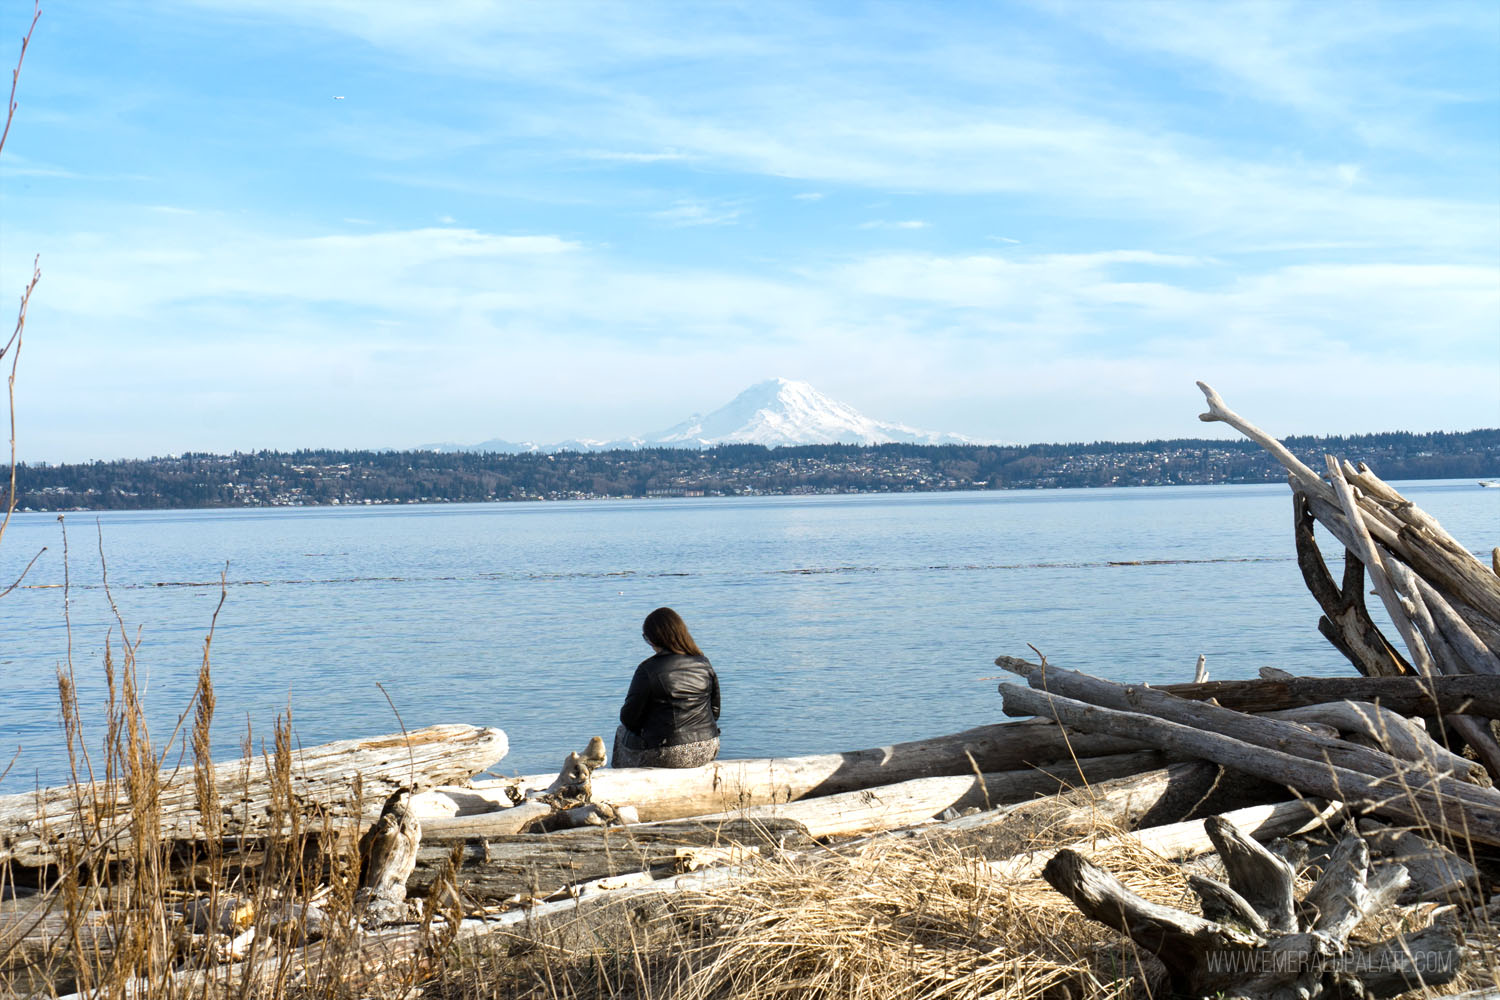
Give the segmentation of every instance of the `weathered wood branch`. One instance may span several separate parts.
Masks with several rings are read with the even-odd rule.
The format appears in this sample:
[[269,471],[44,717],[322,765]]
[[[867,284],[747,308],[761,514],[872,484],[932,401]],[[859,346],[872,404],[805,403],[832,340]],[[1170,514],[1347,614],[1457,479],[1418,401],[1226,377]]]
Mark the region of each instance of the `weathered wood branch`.
[[[213,766],[213,780],[221,810],[217,829],[223,837],[261,836],[285,832],[272,829],[273,817],[295,810],[304,830],[325,823],[354,830],[364,813],[401,786],[446,784],[463,781],[502,760],[509,746],[503,730],[458,724],[433,726],[401,734],[335,742],[292,752],[290,764],[290,802],[282,802],[280,811],[271,808],[276,798],[273,761],[265,759],[230,761]],[[68,786],[0,797],[0,863],[37,866],[103,859],[128,846],[132,819],[124,789],[101,784]],[[157,803],[163,840],[191,841],[204,834],[191,767],[166,773]]]
[[[1439,986],[1453,981],[1462,969],[1463,952],[1451,929],[1440,924],[1370,946],[1353,948],[1343,964],[1355,969],[1366,970],[1362,975],[1362,985],[1369,995],[1376,997],[1392,997],[1425,986]],[[1464,994],[1474,1000],[1490,1000],[1496,995],[1492,989],[1475,995]]]
[[[1466,663],[1464,654],[1454,647],[1449,638],[1437,625],[1418,578],[1398,562],[1392,562],[1392,569],[1399,583],[1404,584],[1410,601],[1411,621],[1423,635],[1437,668],[1445,674],[1460,675],[1477,665],[1488,673],[1489,665],[1485,660],[1488,652],[1481,646],[1477,652],[1470,649],[1469,655],[1475,657],[1474,663]],[[1465,716],[1455,716],[1447,720],[1487,766],[1491,774],[1500,780],[1500,746],[1491,730],[1489,720]],[[1445,602],[1428,588],[1437,602],[1450,614]],[[1461,642],[1473,637],[1465,628]]]
[[[1462,676],[1350,678],[1290,677],[1274,679],[1210,681],[1203,684],[1168,684],[1155,689],[1190,700],[1213,700],[1223,707],[1246,713],[1259,713],[1348,700],[1375,703],[1406,716],[1436,716],[1446,714],[1468,714],[1500,718],[1500,684],[1490,677]],[[1002,657],[1024,665],[1023,677],[1036,666],[1018,658]]]
[[1236,926],[1250,933],[1264,936],[1269,932],[1265,920],[1252,905],[1226,884],[1200,874],[1189,874],[1189,886],[1199,899],[1200,908],[1205,918],[1218,923]]
[[1216,391],[1202,381],[1197,381],[1197,385],[1204,395],[1209,408],[1209,412],[1199,415],[1200,420],[1206,422],[1225,422],[1272,454],[1306,492],[1332,500],[1331,490],[1315,471],[1303,463],[1276,439],[1229,408]]
[[[1290,867],[1220,816],[1204,821],[1227,867],[1229,886],[1199,877],[1191,883],[1204,904],[1205,917],[1147,902],[1073,849],[1060,850],[1043,871],[1043,877],[1090,918],[1127,934],[1138,946],[1156,955],[1166,965],[1174,991],[1194,996],[1212,995],[1253,1000],[1344,1000],[1393,996],[1419,983],[1404,974],[1416,968],[1418,961],[1390,962],[1394,955],[1364,948],[1347,961],[1349,935],[1368,916],[1392,902],[1408,877],[1399,864],[1370,873],[1368,848],[1358,836],[1346,837],[1301,905],[1293,899],[1294,874]],[[1429,928],[1419,943],[1449,961],[1436,963],[1442,968],[1423,970],[1426,985],[1442,985],[1457,977],[1461,954],[1456,937],[1447,928]],[[1386,942],[1376,948],[1396,950],[1419,942],[1411,938]],[[1363,964],[1385,958],[1379,965]]]
[[1448,779],[1422,785],[1396,784],[1342,767],[1315,761],[1149,715],[1102,708],[1059,696],[1009,684],[1001,684],[1007,713],[1048,716],[1073,729],[1109,734],[1130,733],[1165,750],[1193,754],[1222,765],[1294,787],[1305,794],[1343,800],[1404,822],[1429,824],[1446,835],[1500,847],[1500,799],[1494,791]]
[[[800,823],[790,820],[700,822],[696,820],[672,820],[659,823],[563,830],[543,835],[525,834],[469,839],[460,844],[451,884],[466,901],[489,905],[517,898],[545,898],[570,885],[649,871],[654,879],[673,873],[683,852],[698,848],[740,849],[744,853],[806,847],[814,843]],[[436,892],[454,854],[455,842],[429,841],[419,850],[416,868],[407,884],[409,894],[423,896]]]
[[[1147,713],[1140,718],[1154,718],[1198,732],[1230,738],[1244,746],[1254,746],[1363,775],[1363,784],[1373,792],[1377,780],[1385,783],[1384,794],[1409,788],[1435,790],[1480,807],[1500,809],[1500,793],[1446,777],[1441,769],[1432,772],[1376,750],[1313,733],[1293,723],[1277,721],[1266,716],[1250,716],[1204,702],[1190,701],[1144,685],[1122,685],[1073,670],[1034,667],[1026,678],[1032,687],[1096,706],[1128,713]],[[1050,715],[1019,704],[1013,713],[1009,694],[1004,709],[1009,714]],[[1314,793],[1339,798],[1340,793],[1323,790]],[[1256,774],[1255,766],[1242,763],[1240,769]],[[1463,760],[1466,775],[1473,764]],[[1046,704],[1033,698],[1028,705]],[[1141,738],[1149,742],[1153,737],[1143,733]]]
[[1409,526],[1402,526],[1394,543],[1388,546],[1425,579],[1457,602],[1468,606],[1492,623],[1500,622],[1500,579],[1490,572],[1471,554],[1465,551],[1460,559],[1427,534]]
[[1500,677],[1500,656],[1496,655],[1431,584],[1403,566],[1397,574],[1403,590],[1421,599],[1431,616],[1434,629],[1455,652],[1459,662],[1465,670],[1445,671],[1451,673],[1465,672]]
[[1344,701],[1264,713],[1260,717],[1302,724],[1323,723],[1346,735],[1357,735],[1399,760],[1427,765],[1434,773],[1449,773],[1476,784],[1487,785],[1494,784],[1482,765],[1457,754],[1435,742],[1423,727],[1382,706],[1367,702]]
[[1361,491],[1367,503],[1376,503],[1388,509],[1403,523],[1426,534],[1455,557],[1473,558],[1472,553],[1448,533],[1436,519],[1404,497],[1373,473],[1365,462],[1360,462],[1357,467],[1344,460],[1342,467],[1346,480]]
[[1341,587],[1335,585],[1316,542],[1313,529],[1315,521],[1305,493],[1298,491],[1293,493],[1294,519],[1294,541],[1297,558],[1305,583],[1324,613],[1318,624],[1319,630],[1363,675],[1377,677],[1410,674],[1412,669],[1374,624],[1365,605],[1363,591],[1364,567],[1357,554],[1350,549],[1345,549],[1343,582]]
[[1398,902],[1407,903],[1422,901],[1461,902],[1472,903],[1480,899],[1480,878],[1475,868],[1466,860],[1440,844],[1433,843],[1415,832],[1387,826],[1374,820],[1364,819],[1359,822],[1358,829],[1376,855],[1402,865],[1410,875],[1410,885]]
[[1220,817],[1209,817],[1204,822],[1205,831],[1224,864],[1229,878],[1229,888],[1256,913],[1267,930],[1273,933],[1293,933],[1296,929],[1294,886],[1296,875],[1289,864],[1268,850],[1233,824]]
[[[1487,586],[1479,584],[1460,571],[1456,574],[1447,564],[1447,555],[1419,542],[1413,545],[1404,541],[1399,531],[1390,531],[1371,521],[1366,521],[1366,526],[1374,540],[1425,579],[1436,582],[1448,596],[1455,610],[1491,650],[1500,650],[1500,615],[1485,612],[1475,605],[1474,600],[1484,607],[1494,603]],[[1358,549],[1353,532],[1338,502],[1309,494],[1306,499],[1315,517],[1347,549]],[[1500,590],[1500,576],[1494,579],[1495,589]],[[1481,566],[1479,574],[1482,579],[1488,579]]]
[[[1278,803],[1241,808],[1224,814],[1223,818],[1258,841],[1297,835],[1326,826],[1340,815],[1344,807],[1342,803],[1310,799],[1296,799]],[[1069,845],[1073,850],[1102,852],[1121,844],[1129,844],[1167,858],[1186,859],[1202,855],[1216,849],[1201,820],[1185,820],[1103,838],[1095,837]],[[1046,849],[1029,851],[990,862],[988,866],[996,874],[1010,878],[1036,877],[1055,851]]]
[[1116,878],[1072,849],[1062,849],[1043,868],[1043,878],[1088,917],[1124,933],[1144,949],[1160,958],[1167,968],[1175,986],[1196,996],[1212,993],[1226,982],[1199,972],[1209,954],[1248,953],[1266,943],[1261,936],[1143,899],[1120,883]]
[[1030,770],[971,775],[920,779],[835,795],[804,799],[777,805],[756,806],[696,818],[701,822],[710,823],[735,819],[755,821],[794,820],[813,837],[847,836],[915,825],[938,817],[946,812],[985,808],[1052,795],[1073,787],[1125,778],[1140,785],[1135,798],[1143,801],[1152,791],[1137,777],[1143,774],[1158,775],[1166,756],[1156,751],[1142,751],[1052,764]]
[[[1453,601],[1454,609],[1496,654],[1500,654],[1500,555],[1492,557],[1497,572],[1491,572],[1433,520],[1362,466],[1357,471],[1328,457],[1328,473],[1332,486],[1268,434],[1231,410],[1211,387],[1199,381],[1210,409],[1201,420],[1226,422],[1270,452],[1289,472],[1294,490],[1303,492],[1314,515],[1349,550],[1359,552],[1379,591],[1378,564],[1372,566],[1372,540],[1385,547]],[[1360,486],[1362,496],[1355,498],[1350,481]],[[1400,614],[1392,611],[1392,620],[1401,628]],[[1420,669],[1421,652],[1413,652],[1417,665]]]
[[1429,650],[1411,621],[1391,582],[1384,563],[1368,530],[1359,505],[1334,456],[1326,456],[1328,475],[1353,535],[1355,548],[1383,605],[1406,645],[1408,658],[1419,674],[1427,675],[1436,672]]

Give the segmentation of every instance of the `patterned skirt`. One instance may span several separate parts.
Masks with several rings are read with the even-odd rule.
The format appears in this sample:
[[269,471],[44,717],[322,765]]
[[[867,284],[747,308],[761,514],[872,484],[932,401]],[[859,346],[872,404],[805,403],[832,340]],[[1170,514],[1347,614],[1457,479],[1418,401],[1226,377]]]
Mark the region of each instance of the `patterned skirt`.
[[626,746],[626,728],[620,724],[616,732],[610,766],[617,768],[636,767],[685,768],[699,767],[715,760],[720,747],[719,737],[690,743],[647,749],[634,750]]

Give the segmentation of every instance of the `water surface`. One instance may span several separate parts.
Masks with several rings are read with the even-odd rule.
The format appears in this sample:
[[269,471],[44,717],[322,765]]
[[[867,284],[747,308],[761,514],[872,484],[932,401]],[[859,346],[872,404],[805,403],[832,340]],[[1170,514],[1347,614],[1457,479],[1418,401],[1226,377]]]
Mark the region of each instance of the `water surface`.
[[[65,606],[62,529],[54,514],[17,514],[0,546],[0,575],[6,584],[45,545],[23,588],[0,600],[0,764],[22,750],[0,789],[14,791],[65,778],[55,676],[70,657],[89,719],[100,718],[105,644],[120,620],[139,641],[139,662],[154,734],[163,739],[190,701],[223,570],[229,585],[213,642],[217,756],[233,756],[249,727],[257,741],[289,705],[303,745],[400,729],[379,681],[407,727],[458,721],[503,727],[513,746],[501,772],[548,771],[595,733],[608,737],[633,668],[649,652],[638,638],[641,618],[659,604],[678,608],[721,674],[725,756],[822,752],[939,734],[1002,719],[992,660],[1001,653],[1030,657],[1033,643],[1055,663],[1127,681],[1186,681],[1200,652],[1216,679],[1253,676],[1260,665],[1325,676],[1351,670],[1314,629],[1319,613],[1293,561],[1290,491],[1275,485],[338,508],[76,513],[67,515],[68,583]],[[1500,493],[1465,481],[1399,484],[1465,544],[1485,552],[1500,539]]]

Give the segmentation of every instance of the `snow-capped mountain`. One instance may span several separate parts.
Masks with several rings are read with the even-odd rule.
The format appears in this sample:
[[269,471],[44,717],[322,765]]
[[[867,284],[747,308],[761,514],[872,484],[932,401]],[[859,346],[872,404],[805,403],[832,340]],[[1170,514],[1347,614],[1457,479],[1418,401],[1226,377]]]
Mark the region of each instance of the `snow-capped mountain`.
[[778,377],[749,387],[725,406],[705,416],[695,414],[686,421],[645,438],[648,446],[703,446],[722,443],[752,443],[770,446],[835,443],[876,444],[896,442],[931,444],[975,443],[959,435],[919,430],[900,424],[882,422],[864,416],[851,407],[821,394],[807,383]]
[[778,377],[749,387],[726,405],[706,415],[696,414],[668,429],[647,436],[607,440],[571,440],[548,445],[494,439],[470,446],[443,444],[422,446],[421,450],[526,453],[531,452],[594,451],[656,447],[703,447],[724,443],[752,443],[772,447],[788,445],[842,443],[859,444],[905,443],[934,444],[970,444],[979,442],[957,434],[927,431],[867,418],[849,406],[824,396],[807,383]]

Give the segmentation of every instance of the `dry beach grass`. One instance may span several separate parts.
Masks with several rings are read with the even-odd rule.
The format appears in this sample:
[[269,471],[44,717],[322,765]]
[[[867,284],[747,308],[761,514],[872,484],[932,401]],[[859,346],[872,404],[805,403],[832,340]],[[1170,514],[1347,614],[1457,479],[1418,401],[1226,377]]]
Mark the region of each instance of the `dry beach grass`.
[[[142,720],[130,643],[121,637],[104,666],[115,684],[102,757],[73,746],[80,771],[100,778],[94,786],[79,785],[77,806],[99,820],[39,894],[14,901],[58,929],[44,946],[18,939],[16,921],[0,923],[0,989],[11,996],[312,998],[432,998],[436,1000],[638,998],[642,1000],[994,998],[1048,1000],[1166,996],[1160,970],[1123,937],[1087,919],[1039,878],[999,877],[986,860],[1096,838],[1101,842],[1091,857],[1148,900],[1192,909],[1184,866],[1132,843],[1107,823],[1055,825],[1045,809],[1029,809],[978,836],[924,832],[873,838],[846,848],[770,854],[745,863],[742,878],[718,888],[630,898],[565,919],[454,943],[455,920],[474,908],[453,897],[423,900],[422,945],[390,962],[371,951],[353,919],[360,858],[350,842],[300,812],[292,784],[290,721],[259,754],[273,779],[283,832],[259,845],[207,840],[190,849],[164,846],[155,837],[162,766],[180,735],[154,749]],[[1469,987],[1500,985],[1500,935],[1487,921],[1468,929],[1474,960],[1462,983]],[[201,775],[213,702],[207,641],[190,745]],[[69,734],[77,732],[76,703],[65,675],[62,689]],[[313,906],[323,913],[321,939],[302,945]],[[130,822],[122,827],[112,801],[128,803]],[[1399,916],[1409,923],[1432,918],[1429,908]],[[14,895],[13,871],[6,868],[0,878]],[[215,812],[206,781],[200,803]]]

